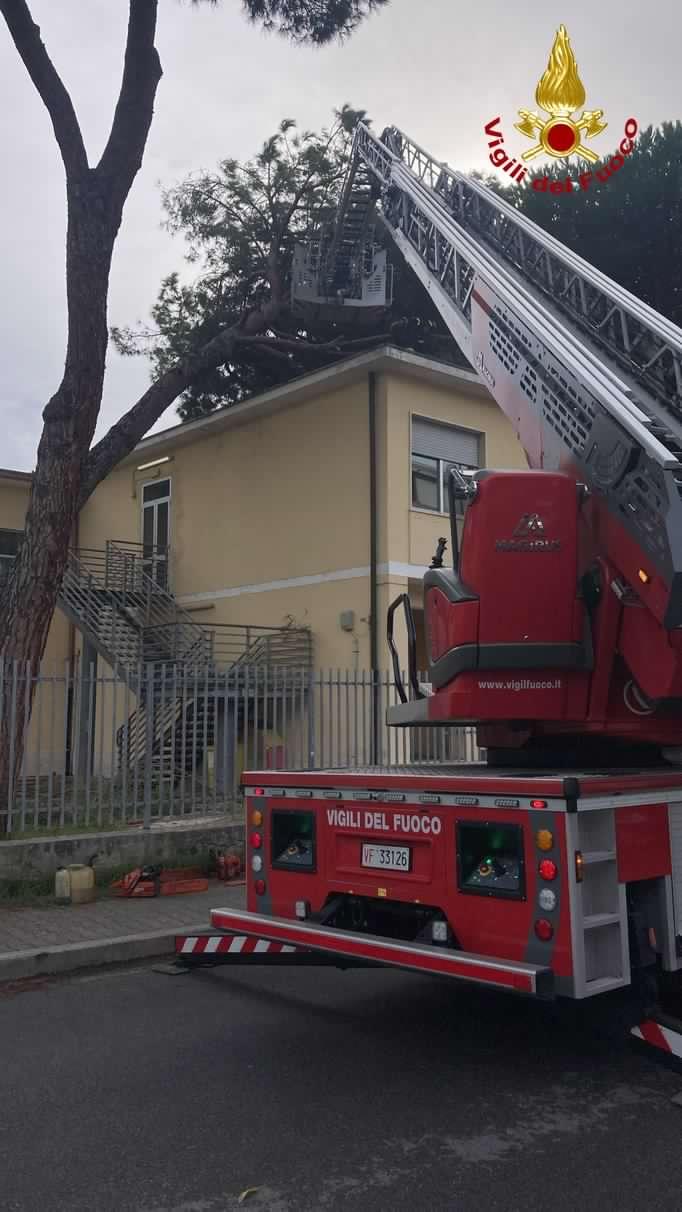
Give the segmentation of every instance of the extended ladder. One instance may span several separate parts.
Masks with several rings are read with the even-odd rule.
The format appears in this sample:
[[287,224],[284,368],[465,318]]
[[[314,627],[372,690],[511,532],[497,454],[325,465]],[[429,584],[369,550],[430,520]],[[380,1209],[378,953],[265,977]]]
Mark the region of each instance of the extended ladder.
[[361,123],[355,133],[351,166],[340,204],[336,230],[343,230],[345,215],[352,206],[358,161],[375,177],[380,216],[403,255],[438,308],[451,333],[517,429],[531,466],[552,469],[569,467],[603,498],[667,585],[667,597],[659,612],[667,629],[682,625],[682,330],[585,262],[478,182],[440,163],[394,127],[386,129],[380,139]]

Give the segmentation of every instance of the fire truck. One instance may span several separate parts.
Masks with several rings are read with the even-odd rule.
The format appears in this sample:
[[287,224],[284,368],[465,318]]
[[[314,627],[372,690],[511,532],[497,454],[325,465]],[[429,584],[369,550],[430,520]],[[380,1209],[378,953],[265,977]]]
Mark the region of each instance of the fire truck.
[[[449,471],[450,537],[441,541],[423,581],[430,668],[428,685],[417,680],[414,623],[407,594],[389,609],[387,636],[399,702],[388,710],[388,724],[412,730],[474,724],[487,761],[471,765],[407,765],[338,770],[254,771],[245,774],[247,910],[215,909],[208,933],[176,940],[183,963],[235,962],[390,966],[537,998],[594,999],[618,990],[632,994],[635,1035],[682,1057],[682,1025],[678,1019],[682,977],[682,331],[501,200],[477,180],[437,161],[394,127],[379,136],[360,124],[333,231],[307,258],[307,294],[340,309],[372,300],[367,282],[386,266],[366,251],[370,213],[380,222],[431,297],[456,341],[514,427],[527,455],[528,471]],[[404,679],[393,625],[403,616],[410,674]]]

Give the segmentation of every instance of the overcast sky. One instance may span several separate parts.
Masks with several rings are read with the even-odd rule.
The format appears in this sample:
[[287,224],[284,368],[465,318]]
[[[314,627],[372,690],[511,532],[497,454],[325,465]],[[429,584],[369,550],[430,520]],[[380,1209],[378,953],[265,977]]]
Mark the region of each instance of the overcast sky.
[[[238,0],[192,10],[186,0],[160,0],[158,45],[164,69],[144,165],[129,197],[115,253],[110,292],[110,323],[120,325],[146,319],[162,276],[182,264],[182,244],[160,228],[159,184],[170,185],[194,170],[211,168],[221,157],[248,158],[285,115],[316,129],[328,121],[333,108],[345,102],[368,109],[377,128],[397,124],[437,157],[463,169],[486,166],[484,124],[499,114],[510,144],[521,139],[512,128],[518,107],[534,108],[534,92],[559,24],[566,23],[587,92],[587,108],[603,108],[610,128],[599,143],[616,146],[626,118],[634,115],[642,126],[681,117],[679,51],[682,17],[674,0],[651,0],[645,7],[616,0],[573,0],[572,5],[502,0],[394,0],[345,44],[320,51],[295,48],[246,24]],[[48,120],[0,19],[0,132],[4,181],[0,197],[0,261],[3,279],[0,300],[0,466],[31,470],[41,426],[40,411],[60,380],[65,340],[64,246],[65,211],[62,169]],[[127,10],[126,0],[30,0],[35,20],[76,105],[91,162],[97,161],[107,134],[120,77]],[[148,384],[145,361],[121,359],[110,349],[100,432],[128,408]],[[161,422],[174,423],[174,409]]]

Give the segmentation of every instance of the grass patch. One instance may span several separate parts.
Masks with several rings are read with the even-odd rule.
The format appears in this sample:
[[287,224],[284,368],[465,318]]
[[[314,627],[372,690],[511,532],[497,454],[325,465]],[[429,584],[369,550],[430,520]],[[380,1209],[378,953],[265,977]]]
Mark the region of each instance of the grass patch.
[[38,880],[28,880],[10,879],[0,881],[0,908],[41,907],[54,902],[54,878],[45,878]]
[[19,841],[73,835],[86,835],[91,834],[95,836],[99,833],[124,831],[142,825],[141,821],[131,821],[125,822],[104,820],[100,823],[91,823],[85,824],[69,823],[59,826],[39,826],[17,832],[13,832],[0,837],[0,841]]
[[[46,838],[74,835],[90,835],[94,837],[102,833],[127,831],[134,828],[141,831],[143,826],[143,820],[141,816],[123,822],[120,818],[112,819],[103,819],[99,822],[68,821],[61,825],[38,825],[4,834],[0,834],[0,844],[4,841],[38,840]],[[203,805],[200,811],[152,817],[151,825],[182,821],[189,824],[201,817],[225,817],[232,818],[235,824],[243,822],[243,804],[227,803],[219,807],[214,804]]]

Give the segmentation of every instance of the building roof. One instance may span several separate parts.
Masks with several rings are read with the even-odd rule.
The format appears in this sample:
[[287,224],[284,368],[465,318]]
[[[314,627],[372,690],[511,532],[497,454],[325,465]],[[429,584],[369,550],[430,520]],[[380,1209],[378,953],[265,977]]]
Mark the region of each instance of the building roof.
[[[303,402],[325,391],[331,391],[362,380],[371,372],[389,371],[450,388],[457,386],[466,388],[467,392],[488,399],[492,398],[480,378],[475,372],[424,357],[415,353],[386,345],[292,380],[286,384],[233,405],[225,406],[197,420],[179,423],[144,438],[121,463],[125,465],[138,461],[140,457],[152,457],[177,441],[194,441],[206,432],[218,432]],[[31,482],[31,473],[0,468],[0,479]]]
[[32,474],[28,472],[25,472],[9,469],[0,468],[0,481],[3,480],[18,481],[30,483],[32,479]]
[[362,380],[371,372],[389,371],[450,388],[457,386],[465,388],[470,393],[492,401],[490,393],[476,373],[390,346],[386,345],[292,380],[286,384],[233,405],[225,406],[197,420],[181,423],[145,437],[123,462],[128,464],[139,459],[140,454],[151,458],[157,453],[161,456],[165,448],[178,441],[194,440],[208,431],[215,433],[303,402],[325,391],[331,391]]

